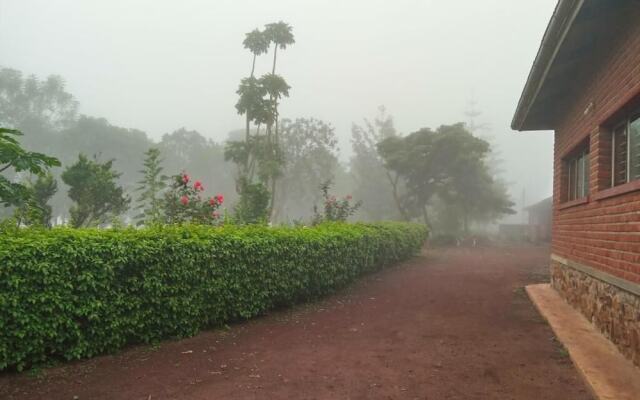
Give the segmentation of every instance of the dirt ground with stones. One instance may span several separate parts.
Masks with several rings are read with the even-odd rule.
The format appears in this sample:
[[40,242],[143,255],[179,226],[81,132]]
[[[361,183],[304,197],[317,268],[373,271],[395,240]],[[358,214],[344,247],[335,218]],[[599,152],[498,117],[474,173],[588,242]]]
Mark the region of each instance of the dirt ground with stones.
[[524,284],[548,280],[549,253],[547,247],[522,247],[493,247],[426,250],[422,255],[397,267],[367,277],[325,300],[271,313],[263,317],[222,329],[204,332],[193,338],[131,348],[116,354],[18,374],[8,373],[0,375],[0,399],[132,400],[191,399],[487,399],[584,400],[592,398],[562,347],[529,301],[523,289]]

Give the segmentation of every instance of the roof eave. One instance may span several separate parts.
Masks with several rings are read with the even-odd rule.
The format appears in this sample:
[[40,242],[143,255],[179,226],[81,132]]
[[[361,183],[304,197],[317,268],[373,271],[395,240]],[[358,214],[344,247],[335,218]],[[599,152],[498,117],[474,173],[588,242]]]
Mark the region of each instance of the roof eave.
[[576,17],[584,4],[584,0],[559,0],[549,23],[547,27],[518,103],[511,125],[512,129],[517,131],[534,130],[548,130],[551,126],[549,122],[533,122],[528,120],[529,113],[546,79],[548,73]]

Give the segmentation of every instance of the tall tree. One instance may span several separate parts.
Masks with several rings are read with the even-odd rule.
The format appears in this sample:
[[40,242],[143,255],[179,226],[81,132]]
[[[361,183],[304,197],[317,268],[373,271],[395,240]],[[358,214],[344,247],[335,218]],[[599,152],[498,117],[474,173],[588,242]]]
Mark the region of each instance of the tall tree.
[[78,105],[72,95],[65,91],[65,85],[62,78],[54,75],[42,80],[33,75],[25,77],[19,71],[3,67],[0,71],[0,125],[37,133],[43,130],[59,130],[71,125],[76,117]]
[[[283,162],[283,158],[279,143],[278,114],[278,103],[281,98],[288,96],[290,87],[282,77],[275,74],[278,49],[283,49],[294,43],[292,28],[284,22],[279,22],[266,25],[264,31],[255,30],[247,34],[244,42],[245,48],[249,49],[253,55],[252,67],[250,76],[242,80],[237,91],[239,98],[236,107],[239,114],[246,116],[245,141],[229,141],[225,150],[225,158],[234,162],[238,167],[238,174],[236,188],[241,197],[244,189],[257,189],[257,185],[264,185],[266,190],[270,192],[270,201],[268,207],[268,213],[270,217],[274,210],[277,180],[281,175],[281,169]],[[274,47],[274,57],[271,73],[263,75],[258,79],[254,78],[255,70],[255,60],[257,56],[266,52],[272,43]],[[260,136],[261,125],[266,125],[266,132],[264,138]],[[251,135],[251,122],[257,126],[255,135]],[[255,198],[260,197],[252,195],[248,198]],[[263,189],[257,191],[263,193]]]
[[446,142],[438,149],[449,154],[455,155],[451,163],[447,167],[448,180],[439,193],[445,203],[457,209],[463,232],[468,235],[471,222],[490,222],[502,216],[514,213],[512,209],[513,204],[506,193],[505,187],[492,176],[489,157],[492,153],[489,142],[471,135],[462,124],[447,126],[441,126],[438,131]]
[[376,147],[377,143],[389,138],[398,136],[392,116],[388,114],[384,106],[380,106],[377,114],[373,121],[366,119],[362,125],[353,124],[351,132],[352,136],[351,141],[353,152],[350,162],[350,171],[354,181],[354,196],[365,200],[360,210],[361,216],[369,220],[400,219],[408,219],[401,202],[403,189],[403,183],[396,172],[387,168]]
[[268,52],[270,41],[266,34],[258,29],[254,29],[254,30],[246,34],[245,35],[245,39],[243,42],[244,47],[250,51],[253,55],[252,60],[252,65],[251,70],[250,77],[254,76],[255,69],[255,65],[257,57]]
[[500,150],[495,138],[491,133],[491,126],[487,123],[478,121],[483,113],[478,107],[478,102],[472,97],[468,102],[464,114],[467,118],[465,125],[466,129],[472,134],[488,142],[491,147],[487,156],[487,163],[489,168],[489,172],[494,179],[502,180],[502,176],[505,171],[503,167],[504,161],[501,156]]
[[262,108],[259,100],[264,96],[256,79],[254,78],[256,61],[257,57],[268,52],[270,41],[266,34],[258,29],[254,30],[246,34],[243,43],[244,47],[250,51],[253,55],[250,76],[243,80],[238,91],[240,98],[237,107],[239,112],[246,114],[245,140],[249,143],[250,135],[250,123],[254,119],[253,114],[257,113]]
[[112,170],[113,160],[101,163],[96,160],[91,160],[80,153],[77,162],[66,168],[62,175],[63,182],[69,186],[68,196],[75,203],[70,209],[71,225],[75,227],[82,227],[95,226],[107,223],[110,218],[118,217],[127,210],[131,199],[124,194],[124,189],[116,183],[121,174]]
[[266,24],[264,33],[268,39],[274,46],[274,53],[272,69],[272,74],[275,74],[276,69],[277,53],[278,48],[284,50],[286,47],[295,43],[295,39],[290,25],[282,21],[275,23]]
[[[273,103],[274,123],[273,153],[275,158],[279,158],[280,145],[279,140],[279,126],[278,101],[282,95],[288,96],[289,87],[286,83],[283,78],[276,75],[277,53],[278,49],[284,50],[289,46],[295,43],[295,41],[291,26],[282,21],[265,25],[265,34],[273,45],[274,53],[271,75],[264,76],[262,79],[269,94],[271,103]],[[272,215],[274,209],[277,179],[277,174],[274,174],[271,179],[271,199],[270,214]],[[267,129],[271,132],[271,126]]]
[[333,180],[340,166],[338,159],[338,146],[335,130],[330,124],[314,118],[299,118],[293,121],[285,119],[282,122],[282,137],[281,146],[285,163],[283,167],[282,174],[278,187],[277,202],[273,216],[274,220],[311,217],[310,204],[315,204],[320,200],[321,192],[317,190],[326,181]]
[[425,128],[411,134],[403,138],[394,137],[386,139],[378,144],[378,149],[388,168],[398,173],[402,178],[406,186],[405,203],[412,216],[422,214],[425,223],[429,223],[428,206],[434,197],[438,196],[457,205],[461,211],[464,226],[467,231],[470,218],[486,217],[491,218],[510,212],[510,202],[503,192],[495,189],[494,183],[487,171],[486,156],[489,150],[489,144],[485,141],[475,137],[465,129],[463,123],[446,126],[441,126],[435,131]]
[[167,187],[166,183],[167,177],[161,174],[163,169],[160,165],[162,161],[160,157],[160,150],[156,148],[151,148],[145,152],[144,168],[140,172],[143,176],[142,180],[138,182],[139,186],[135,190],[141,193],[137,199],[138,204],[137,209],[139,213],[136,217],[138,225],[146,225],[160,222],[162,218],[162,191]]

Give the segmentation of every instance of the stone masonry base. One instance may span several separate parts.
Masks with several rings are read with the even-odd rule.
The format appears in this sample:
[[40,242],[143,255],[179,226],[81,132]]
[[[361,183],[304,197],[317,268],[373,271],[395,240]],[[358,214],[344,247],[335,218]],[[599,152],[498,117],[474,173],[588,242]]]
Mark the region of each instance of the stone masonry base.
[[580,311],[609,339],[617,346],[621,353],[631,360],[636,366],[640,366],[640,296],[624,289],[614,284],[615,278],[608,282],[604,280],[607,276],[600,273],[589,274],[591,268],[572,265],[558,257],[552,257],[551,264],[551,284],[567,302]]

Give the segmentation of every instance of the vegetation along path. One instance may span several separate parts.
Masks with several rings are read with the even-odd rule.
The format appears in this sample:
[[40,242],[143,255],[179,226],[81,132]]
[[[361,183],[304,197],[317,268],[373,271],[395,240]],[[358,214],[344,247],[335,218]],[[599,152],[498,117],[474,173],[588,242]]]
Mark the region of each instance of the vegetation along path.
[[0,399],[153,399],[519,399],[592,399],[563,350],[525,295],[522,285],[547,279],[548,250],[541,247],[489,248],[432,250],[400,267],[374,274],[324,301],[278,312],[222,330],[210,331],[186,340],[133,348],[117,354],[21,374],[0,375]]

